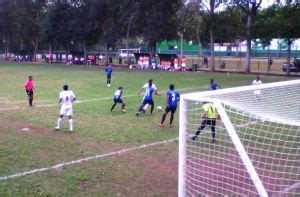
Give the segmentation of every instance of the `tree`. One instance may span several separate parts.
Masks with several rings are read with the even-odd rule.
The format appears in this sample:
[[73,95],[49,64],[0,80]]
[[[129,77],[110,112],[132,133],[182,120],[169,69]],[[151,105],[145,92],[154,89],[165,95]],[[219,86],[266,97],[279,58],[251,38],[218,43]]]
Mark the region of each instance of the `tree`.
[[[300,4],[293,4],[287,3],[284,5],[280,4],[269,7],[259,12],[256,20],[253,25],[253,36],[260,39],[264,45],[268,45],[273,38],[284,39],[287,43],[287,61],[289,66],[291,53],[291,46],[294,40],[300,37]],[[289,68],[287,70],[287,75],[290,75]]]
[[238,7],[245,13],[246,17],[246,38],[247,44],[246,59],[245,72],[250,72],[251,63],[250,62],[251,54],[251,50],[252,30],[253,18],[257,15],[258,9],[260,6],[262,2],[262,0],[247,0],[245,1],[241,0],[237,0],[235,1]]
[[202,55],[202,46],[203,44],[207,44],[207,40],[209,40],[209,37],[207,37],[208,33],[207,31],[208,29],[208,17],[206,13],[202,11],[201,10],[198,3],[189,3],[187,6],[187,13],[184,37],[189,40],[194,40],[198,43],[199,47],[199,55]]
[[15,16],[14,12],[16,8],[16,3],[15,1],[7,0],[0,0],[0,34],[2,39],[0,40],[2,41],[4,45],[4,51],[6,56],[9,53],[11,45],[16,34],[14,27],[16,19],[16,14]]
[[122,22],[121,24],[122,14],[122,0],[117,0],[113,1],[109,0],[94,0],[93,3],[93,8],[94,12],[93,16],[93,20],[95,20],[97,24],[96,24],[99,29],[101,33],[101,40],[104,44],[105,50],[106,64],[108,64],[108,49],[115,46],[116,42],[121,38]]
[[208,21],[209,30],[210,44],[210,51],[211,55],[210,62],[210,71],[215,71],[215,52],[214,48],[215,40],[216,19],[216,9],[218,9],[222,4],[225,5],[227,5],[222,2],[224,1],[208,0],[200,0],[196,1],[198,2],[202,10],[208,13],[209,20]]
[[178,38],[177,29],[177,18],[176,13],[180,6],[180,0],[163,0],[165,1],[157,0],[141,0],[141,6],[139,7],[142,11],[140,16],[137,21],[138,24],[142,26],[142,30],[143,34],[142,35],[150,48],[152,52],[156,50],[156,44],[165,40],[172,40]]

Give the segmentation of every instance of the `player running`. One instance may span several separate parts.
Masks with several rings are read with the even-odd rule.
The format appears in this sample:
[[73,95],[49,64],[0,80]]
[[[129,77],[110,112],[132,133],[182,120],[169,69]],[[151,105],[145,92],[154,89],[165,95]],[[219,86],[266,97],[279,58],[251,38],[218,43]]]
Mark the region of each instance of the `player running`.
[[169,127],[173,127],[173,124],[172,124],[174,116],[175,113],[177,108],[177,104],[180,99],[180,94],[174,89],[174,85],[172,84],[171,84],[167,93],[167,107],[165,108],[165,112],[162,117],[161,123],[158,125],[161,127],[163,127],[163,124],[168,113],[171,111],[170,122],[170,123]]
[[24,87],[25,86],[26,93],[28,96],[29,106],[31,107],[33,106],[32,102],[33,104],[33,96],[34,88],[33,77],[31,76],[27,77],[30,79],[26,80]]
[[[136,114],[137,117],[143,110],[145,105],[147,104],[151,105],[151,108],[150,113],[152,114],[154,107],[153,94],[154,94],[158,96],[162,96],[157,92],[156,86],[155,89],[152,85],[152,79],[150,79],[149,82],[148,86],[145,90],[145,94],[143,100],[143,101]],[[138,94],[140,94],[141,90],[140,91]]]
[[[153,84],[153,80],[151,79],[149,79],[148,83],[144,84],[140,90],[139,89],[138,96],[141,92],[145,92],[145,91],[149,86],[149,84],[152,84],[152,86],[156,91],[157,89],[157,88],[155,84]],[[143,108],[142,110],[144,114],[145,113],[148,106],[148,104],[146,104]],[[142,100],[142,103],[145,98],[145,93]]]
[[60,92],[59,99],[59,105],[61,102],[61,107],[60,114],[57,121],[57,126],[54,128],[58,131],[59,131],[61,124],[62,119],[64,116],[68,116],[69,120],[69,131],[72,132],[73,130],[73,123],[72,114],[73,110],[72,105],[76,98],[73,92],[74,91],[68,90],[68,85],[64,85],[63,87],[63,91]]
[[210,90],[217,90],[217,88],[221,89],[221,85],[220,87],[216,82],[215,84],[214,79],[210,79]]
[[123,88],[121,87],[119,87],[118,90],[116,90],[113,97],[114,103],[111,108],[111,110],[112,112],[114,108],[118,103],[122,105],[121,111],[124,113],[126,113],[126,110],[123,108],[125,108],[125,104],[122,99],[121,96],[122,98],[123,92]]
[[112,69],[111,65],[108,65],[105,70],[107,78],[107,85],[108,87],[111,86],[111,78],[113,69]]

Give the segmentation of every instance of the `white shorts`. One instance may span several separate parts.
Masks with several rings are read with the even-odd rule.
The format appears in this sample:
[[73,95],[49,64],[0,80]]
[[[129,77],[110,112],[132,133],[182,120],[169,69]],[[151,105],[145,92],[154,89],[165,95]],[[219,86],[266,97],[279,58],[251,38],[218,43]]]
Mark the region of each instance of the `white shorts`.
[[61,106],[60,115],[68,116],[72,116],[73,113],[72,106]]
[[254,93],[256,96],[260,96],[261,94],[261,90],[255,90]]

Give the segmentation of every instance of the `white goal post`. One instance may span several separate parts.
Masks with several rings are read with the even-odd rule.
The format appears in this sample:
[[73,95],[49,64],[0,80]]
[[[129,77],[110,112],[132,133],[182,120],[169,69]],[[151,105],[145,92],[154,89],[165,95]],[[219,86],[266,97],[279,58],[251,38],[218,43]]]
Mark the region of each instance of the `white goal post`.
[[[178,192],[178,196],[225,195],[269,196],[300,195],[300,80],[291,80],[260,85],[256,85],[193,93],[181,95],[180,104],[179,139]],[[206,120],[200,119],[204,112],[202,106],[209,102],[220,118]]]

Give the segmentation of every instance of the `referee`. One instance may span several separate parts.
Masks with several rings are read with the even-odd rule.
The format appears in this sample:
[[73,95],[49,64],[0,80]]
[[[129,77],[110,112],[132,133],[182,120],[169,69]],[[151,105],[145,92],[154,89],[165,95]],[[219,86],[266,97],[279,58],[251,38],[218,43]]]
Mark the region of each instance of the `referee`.
[[27,77],[30,79],[26,80],[25,84],[24,87],[25,85],[26,94],[28,95],[29,105],[31,108],[33,105],[33,96],[34,88],[33,77],[31,76]]
[[207,125],[211,127],[212,135],[212,143],[216,143],[215,134],[215,128],[217,115],[216,114],[216,110],[212,103],[206,102],[204,102],[204,104],[202,107],[202,108],[204,111],[204,113],[201,118],[201,125],[198,129],[195,134],[191,139],[191,140],[195,141],[197,137],[200,133]]

